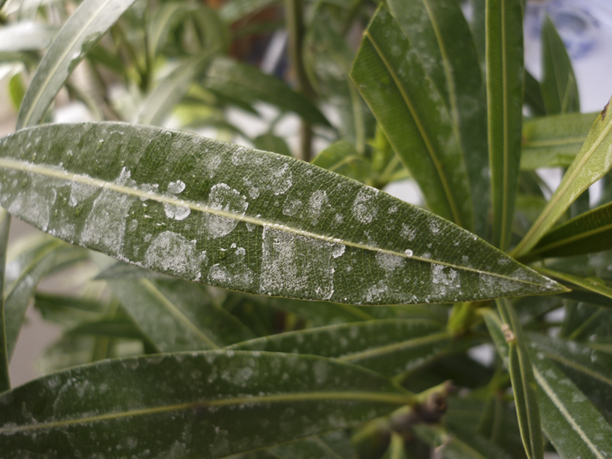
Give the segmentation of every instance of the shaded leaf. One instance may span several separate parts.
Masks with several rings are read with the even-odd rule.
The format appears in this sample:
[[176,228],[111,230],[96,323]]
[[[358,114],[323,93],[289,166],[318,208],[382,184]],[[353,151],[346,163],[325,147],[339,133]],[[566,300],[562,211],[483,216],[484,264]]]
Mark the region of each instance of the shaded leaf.
[[280,154],[291,157],[292,155],[291,151],[285,140],[283,138],[276,136],[272,134],[263,134],[253,139],[254,147],[261,150],[272,152]]
[[[216,286],[261,294],[356,304],[398,304],[459,301],[563,291],[560,286],[521,265],[468,232],[440,218],[379,191],[298,160],[163,129],[117,123],[90,123],[73,125],[52,125],[23,130],[0,141],[1,203],[10,212],[56,236],[146,268]],[[47,155],[34,155],[40,143],[47,146]]]
[[247,17],[268,6],[273,4],[280,3],[280,0],[234,0],[229,2],[224,3],[220,10],[220,15],[223,20],[229,23],[233,23],[243,18]]
[[452,122],[442,97],[425,71],[419,57],[393,17],[382,5],[366,31],[351,72],[351,77],[374,114],[392,147],[423,190],[428,207],[437,214],[467,228],[473,228],[473,216],[467,171],[460,144],[454,132]]
[[[588,291],[608,298],[612,298],[612,285],[602,279],[594,277],[585,278],[554,270],[545,268],[538,268],[539,271],[568,284],[577,286]],[[611,306],[608,301],[603,300],[596,303],[598,305],[606,307]]]
[[515,247],[513,254],[520,256],[526,254],[548,231],[565,212],[579,195],[583,192],[592,184],[604,176],[612,166],[612,136],[608,136],[612,128],[612,116],[606,116],[608,108],[605,108],[593,125],[582,148],[563,177],[561,182],[553,194],[547,206],[522,241]]
[[493,244],[505,250],[510,241],[521,152],[520,144],[521,138],[523,83],[524,68],[523,63],[523,11],[521,0],[486,0],[486,78],[488,113],[488,136],[493,224]]
[[103,35],[135,0],[85,0],[64,25],[53,41],[38,68],[26,93],[17,121],[17,129],[38,124],[42,119],[49,105],[55,97],[76,66]]
[[10,215],[4,209],[0,208],[0,393],[10,389],[9,364],[9,356],[7,342],[5,314],[5,306],[4,293],[6,286],[5,281],[6,253],[7,249],[10,220]]
[[312,162],[312,164],[362,182],[365,182],[370,175],[370,167],[364,156],[359,154],[353,145],[343,140],[334,143],[319,153]]
[[453,435],[447,434],[439,428],[423,425],[419,425],[414,428],[419,437],[434,447],[438,447],[444,458],[455,459],[487,459],[492,458],[509,459],[511,456],[500,447],[477,434],[469,434],[457,435],[457,431],[453,431]]
[[[352,366],[317,357],[243,352],[202,352],[146,357],[109,361],[83,366],[34,381],[0,396],[0,401],[6,409],[0,410],[0,435],[4,449],[14,454],[6,459],[23,457],[23,453],[43,454],[52,449],[65,458],[77,455],[93,456],[121,444],[133,456],[145,454],[162,457],[203,458],[220,457],[262,447],[266,447],[322,432],[360,423],[384,414],[413,401],[410,394],[374,373]],[[112,388],[115,397],[100,396]],[[93,442],[89,433],[96,431],[96,438]],[[30,416],[35,411],[36,421]]]
[[422,320],[406,320],[390,319],[359,322],[284,333],[232,345],[227,349],[307,354],[324,356],[359,365],[387,376],[391,376],[414,369],[441,353],[451,344],[451,337],[438,322]]
[[314,437],[299,441],[277,446],[271,449],[272,454],[280,459],[311,459],[315,458],[320,459],[341,459],[345,456],[340,456],[335,452],[318,437]]
[[524,121],[523,130],[521,162],[520,166],[521,170],[533,170],[545,167],[569,167],[581,148],[598,113],[588,113],[586,114],[566,114],[540,118]]
[[391,436],[391,441],[388,449],[382,459],[409,459],[409,456],[407,456],[404,445],[404,440],[402,436],[397,433],[393,432]]
[[[531,114],[538,117],[546,115],[546,111],[545,107],[540,83],[530,72],[525,69],[524,78],[524,101],[527,106],[531,110]],[[521,165],[523,160],[521,157]]]

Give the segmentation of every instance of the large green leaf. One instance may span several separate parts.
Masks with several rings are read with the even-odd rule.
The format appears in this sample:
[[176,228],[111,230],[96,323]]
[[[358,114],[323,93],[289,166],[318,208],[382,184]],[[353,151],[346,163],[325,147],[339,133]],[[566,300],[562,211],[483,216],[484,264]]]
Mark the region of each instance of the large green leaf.
[[563,42],[550,18],[546,16],[542,29],[543,76],[541,87],[547,114],[568,113],[575,113],[580,111],[580,104],[577,83],[569,56]]
[[612,249],[612,204],[607,205],[597,208],[576,217],[561,225],[554,228],[539,241],[526,256],[527,258],[538,257],[571,256]]
[[273,445],[355,424],[386,414],[399,407],[414,402],[411,394],[368,370],[318,357],[248,352],[203,352],[164,355],[109,361],[77,368],[36,380],[0,396],[0,435],[5,459],[21,459],[26,455],[55,453],[59,457],[93,457],[118,452],[132,456],[199,458],[214,458]]
[[0,209],[0,393],[10,389],[9,362],[7,347],[7,342],[5,322],[5,304],[4,300],[5,280],[6,253],[7,249],[9,228],[10,224],[10,215],[4,209]]
[[598,114],[593,112],[585,114],[567,114],[550,116],[529,120],[524,123],[523,129],[521,163],[520,164],[521,170],[533,170],[546,167],[569,167],[581,148]]
[[442,96],[426,73],[418,54],[391,14],[381,5],[366,31],[351,72],[351,77],[375,116],[394,150],[419,184],[429,208],[439,215],[467,228],[473,228],[473,212],[467,171],[460,144]]
[[489,203],[488,162],[486,132],[486,104],[484,84],[478,55],[469,26],[462,13],[459,3],[455,0],[388,0],[388,4],[391,12],[397,19],[398,23],[420,56],[425,70],[446,102],[455,132],[460,144],[469,178],[475,223],[475,232],[481,236],[485,234]]
[[240,63],[227,58],[216,58],[206,70],[203,85],[207,88],[228,96],[250,102],[260,100],[276,106],[282,110],[294,112],[306,120],[322,126],[330,126],[329,122],[312,101],[291,89],[287,84],[273,76],[265,74],[255,67]]
[[174,352],[192,350],[213,350],[234,343],[248,340],[256,336],[224,309],[218,306],[200,285],[180,280],[155,280],[142,278],[137,280],[131,279],[123,281],[115,280],[108,282],[113,291],[142,330],[161,352]]
[[47,109],[73,70],[86,54],[135,0],[85,0],[68,20],[56,36],[40,64],[34,76],[26,94],[18,117],[17,129],[38,124],[42,120]]
[[[504,323],[508,328],[503,330],[505,339],[508,344],[508,368],[512,385],[521,435],[526,454],[529,459],[543,459],[543,443],[540,415],[537,402],[536,387],[527,340],[523,333],[521,324],[510,301],[504,298],[497,301],[498,309]],[[491,321],[486,324],[492,326]]]
[[[115,123],[89,123],[73,125],[52,125],[23,130],[0,141],[1,204],[12,213],[55,236],[156,271],[217,286],[261,294],[353,304],[398,304],[476,300],[494,297],[559,292],[564,288],[518,263],[470,233],[434,215],[354,181],[295,159],[164,129]],[[45,154],[39,154],[41,144],[46,146]]]
[[452,338],[440,323],[426,320],[407,320],[390,319],[386,320],[377,320],[330,326],[274,335],[233,345],[228,349],[307,354],[324,356],[359,365],[385,375],[391,376],[413,369],[439,354],[451,344]]
[[560,184],[553,194],[548,204],[538,219],[513,252],[517,257],[526,254],[548,231],[565,212],[579,195],[583,192],[592,184],[604,176],[612,166],[612,136],[608,136],[612,128],[612,116],[607,116],[607,105],[593,125],[582,148],[565,174]]
[[538,384],[538,399],[541,408],[543,428],[548,438],[562,457],[568,459],[581,458],[605,459],[612,450],[612,428],[580,390],[551,362],[545,356],[536,354],[533,360],[534,375]]
[[488,112],[488,133],[493,225],[493,244],[505,250],[510,241],[521,153],[521,136],[523,85],[523,10],[521,0],[486,0],[486,77]]

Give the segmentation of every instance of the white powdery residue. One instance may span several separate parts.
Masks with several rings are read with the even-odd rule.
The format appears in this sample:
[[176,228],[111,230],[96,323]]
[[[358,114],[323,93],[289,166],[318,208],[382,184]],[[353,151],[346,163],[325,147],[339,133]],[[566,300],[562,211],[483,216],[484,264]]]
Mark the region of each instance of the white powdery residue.
[[231,159],[232,163],[236,166],[239,166],[243,164],[247,161],[247,152],[245,148],[243,147],[238,147],[232,154]]
[[431,276],[432,288],[431,295],[437,296],[447,294],[449,290],[457,290],[461,288],[460,280],[457,271],[449,267],[439,264],[431,264]]
[[223,287],[243,289],[249,288],[252,285],[254,277],[253,272],[243,261],[239,261],[226,265],[218,263],[212,266],[209,272],[208,279],[213,285]]
[[402,224],[402,227],[400,231],[400,236],[406,238],[410,241],[414,240],[416,236],[416,231],[406,224]]
[[431,233],[435,235],[436,234],[440,231],[439,222],[435,221],[436,220],[432,220],[429,222],[429,226]]
[[176,220],[183,220],[189,216],[191,211],[189,207],[185,206],[175,205],[164,202],[163,204],[165,213],[167,217]]
[[279,195],[283,194],[291,188],[293,176],[288,163],[286,163],[276,171],[272,172],[271,177],[271,189],[274,195]]
[[365,293],[364,298],[364,304],[371,304],[379,302],[389,290],[387,285],[383,279],[376,284],[369,287]]
[[363,188],[358,194],[353,203],[352,212],[355,218],[360,222],[364,224],[368,224],[371,223],[378,213],[378,208],[373,201],[376,195],[370,188]]
[[303,205],[303,202],[298,199],[290,199],[285,202],[283,209],[283,214],[287,216],[295,216],[301,209]]
[[462,264],[464,265],[468,265],[469,261],[469,256],[465,255],[463,255],[462,258]]
[[138,227],[138,220],[134,219],[132,220],[131,220],[128,226],[128,231],[131,232],[135,232]]
[[340,214],[336,214],[334,218],[334,222],[337,224],[341,224],[343,221],[343,216]]
[[[23,191],[19,192],[8,208],[8,212],[25,220],[33,225],[46,231],[50,220],[50,211],[55,202],[56,196],[55,190],[45,190],[41,193],[36,192],[33,188],[27,188]],[[3,199],[3,205],[6,205]]]
[[180,180],[175,180],[177,181],[171,182],[169,183],[167,189],[168,192],[176,195],[181,193],[185,190],[186,186],[184,182]]
[[208,176],[208,177],[212,179],[215,175],[217,170],[221,164],[222,162],[222,157],[220,156],[215,156],[211,157],[207,157],[205,162],[204,163],[204,167]]
[[[146,184],[141,184],[139,187],[140,190],[145,192],[148,196],[154,197],[158,194],[159,186],[158,184],[148,184],[144,183]],[[142,201],[146,201],[150,198],[147,196],[141,196],[140,199]]]
[[413,251],[411,249],[406,249],[404,252],[408,257],[412,257],[413,255]]
[[99,190],[99,188],[94,186],[84,184],[76,182],[71,184],[71,191],[69,199],[69,207],[75,207],[81,202],[89,198],[95,194],[95,192]]
[[326,191],[322,190],[316,190],[312,195],[309,201],[308,214],[312,220],[314,225],[317,223],[325,205],[328,204],[328,199]]
[[344,244],[338,244],[333,246],[332,253],[333,258],[337,258],[341,256],[345,253],[346,248]]
[[223,183],[219,183],[211,188],[208,200],[208,204],[211,209],[225,212],[236,215],[234,218],[215,215],[208,215],[207,227],[210,234],[213,238],[225,236],[233,231],[241,218],[245,215],[248,205],[247,199],[236,190]]
[[376,253],[376,258],[378,265],[388,273],[390,273],[401,267],[405,264],[405,258],[400,256],[382,252]]
[[332,259],[332,242],[322,241],[301,236],[265,226],[263,232],[262,253],[262,271],[260,281],[260,293],[271,295],[287,295],[305,298],[326,300],[331,298],[334,290],[333,279],[334,269]]
[[504,266],[509,264],[510,262],[510,258],[500,257],[497,262],[499,265]]
[[199,276],[201,263],[204,261],[205,256],[197,251],[196,246],[196,241],[190,241],[180,234],[171,231],[167,231],[158,235],[149,246],[145,254],[144,261],[144,266],[148,268],[161,270],[177,276],[184,276],[190,279],[197,279]]
[[247,188],[247,192],[250,198],[252,199],[256,199],[259,197],[260,193],[259,188],[253,184],[252,180],[248,177],[243,177],[243,181],[245,185]]

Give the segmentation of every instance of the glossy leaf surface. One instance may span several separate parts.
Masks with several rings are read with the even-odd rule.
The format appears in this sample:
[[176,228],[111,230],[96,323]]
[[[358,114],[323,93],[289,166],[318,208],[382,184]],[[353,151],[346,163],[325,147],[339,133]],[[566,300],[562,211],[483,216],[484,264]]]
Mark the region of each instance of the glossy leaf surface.
[[581,150],[567,171],[558,187],[553,194],[547,206],[527,234],[513,252],[516,256],[520,256],[528,252],[547,232],[576,199],[581,194],[592,184],[604,176],[612,166],[612,136],[609,135],[612,130],[612,116],[608,113],[607,105],[593,125]]
[[[149,453],[152,457],[214,458],[273,445],[359,423],[385,414],[413,401],[410,394],[374,373],[352,366],[317,357],[243,352],[205,352],[189,354],[176,354],[108,361],[77,368],[36,380],[0,396],[0,435],[6,459],[24,458],[24,454],[45,454],[54,450],[58,457],[93,456],[116,451],[117,446],[134,457]],[[103,396],[112,388],[114,397]]]
[[521,153],[521,136],[523,85],[523,10],[521,0],[486,0],[486,78],[488,113],[488,133],[489,159],[491,175],[491,193],[493,220],[493,244],[505,250],[510,240]]
[[56,36],[40,64],[34,76],[26,94],[18,117],[17,126],[19,128],[35,125],[41,121],[47,109],[75,67],[84,57],[88,50],[92,48],[102,36],[131,5],[135,0],[85,0],[68,20]]
[[[225,288],[277,296],[358,304],[397,304],[458,301],[562,291],[560,286],[518,263],[466,231],[427,212],[351,180],[294,159],[167,130],[113,123],[44,126],[25,130],[4,138],[0,144],[2,205],[12,213],[55,236],[156,271]],[[46,145],[47,154],[37,154],[40,145]]]
[[392,376],[413,369],[439,354],[451,344],[451,337],[439,323],[433,321],[388,319],[330,326],[274,335],[237,344],[228,349],[307,354],[324,356],[359,365],[388,376]]
[[569,167],[581,148],[598,113],[588,113],[586,114],[567,114],[533,119],[525,121],[523,128],[521,163],[521,170],[533,170],[545,167]]
[[382,6],[377,12],[364,35],[361,46],[351,72],[351,77],[375,116],[394,150],[419,184],[429,208],[435,213],[466,228],[473,228],[473,216],[467,171],[460,144],[454,132],[452,122],[443,99],[427,74],[416,51],[408,40],[391,14]]
[[10,389],[9,364],[5,320],[5,302],[4,298],[5,284],[5,277],[6,255],[10,222],[10,215],[4,209],[0,209],[0,393]]

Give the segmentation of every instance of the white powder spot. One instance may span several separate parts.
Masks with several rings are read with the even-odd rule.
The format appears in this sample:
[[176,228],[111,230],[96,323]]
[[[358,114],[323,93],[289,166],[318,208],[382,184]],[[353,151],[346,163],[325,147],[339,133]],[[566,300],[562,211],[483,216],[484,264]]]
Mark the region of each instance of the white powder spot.
[[145,242],[149,242],[151,240],[152,236],[153,235],[149,233],[147,234],[146,234],[144,238]]
[[292,180],[293,176],[288,163],[285,163],[282,167],[275,171],[271,175],[271,189],[274,195],[279,195],[283,194],[291,188],[292,184]]
[[464,265],[468,265],[469,261],[469,256],[465,255],[463,255],[462,258],[462,264]]
[[336,214],[334,218],[334,222],[337,224],[341,224],[343,221],[343,216],[340,214]]
[[223,183],[212,186],[208,201],[209,207],[214,210],[218,210],[235,215],[233,218],[215,215],[208,215],[207,220],[207,227],[212,237],[215,238],[225,236],[232,232],[239,222],[240,218],[244,216],[248,207],[248,203],[245,196],[241,195],[238,191]]
[[322,212],[324,206],[328,203],[328,199],[326,191],[322,190],[318,190],[313,193],[309,201],[308,215],[312,220],[315,225],[318,221],[318,219]]
[[440,223],[434,220],[431,220],[429,223],[429,227],[431,232],[435,235],[436,234],[440,231],[439,224]]
[[169,231],[165,231],[156,237],[146,251],[144,259],[145,267],[164,271],[174,275],[195,279],[199,278],[200,266],[205,257],[205,255],[198,252],[196,248],[196,241],[190,241],[180,234]]
[[191,211],[189,207],[185,206],[175,205],[163,202],[164,210],[167,217],[177,220],[183,220],[189,216]]
[[31,188],[27,188],[23,191],[19,192],[8,208],[9,213],[16,215],[34,225],[46,232],[50,218],[50,210],[54,203],[56,198],[56,192],[53,190],[46,190],[45,195],[37,192]]
[[208,278],[212,284],[222,287],[246,289],[252,285],[253,279],[253,272],[242,262],[237,262],[226,266],[219,263],[216,264],[211,267]]
[[133,232],[138,228],[138,220],[134,219],[133,219],[128,226],[128,231]]
[[373,202],[375,196],[372,191],[364,187],[358,194],[353,203],[352,212],[355,218],[360,222],[364,224],[368,224],[371,223],[378,213],[378,209]]
[[244,183],[247,188],[247,192],[249,196],[251,199],[255,199],[259,197],[260,193],[259,188],[253,184],[252,180],[248,177],[244,177],[243,180]]
[[303,205],[303,202],[297,199],[291,199],[284,203],[285,204],[283,208],[283,214],[287,216],[293,216],[297,214],[301,209]]
[[345,253],[345,250],[346,248],[344,244],[337,244],[333,246],[332,254],[333,258],[337,258],[341,256]]
[[414,240],[416,236],[416,231],[406,224],[402,224],[402,227],[400,231],[400,235],[405,238],[406,238],[410,241]]
[[379,266],[388,272],[392,272],[396,269],[402,267],[405,263],[405,258],[400,256],[382,252],[376,253],[376,259]]
[[205,163],[204,162],[204,167],[208,176],[208,177],[212,179],[215,175],[217,170],[218,169],[222,162],[222,157],[220,156],[215,156],[211,157],[207,157]]
[[99,190],[99,188],[92,186],[75,182],[71,184],[71,191],[69,201],[69,206],[75,207],[81,202],[89,198],[95,194],[95,192]]
[[167,191],[173,194],[179,194],[185,190],[186,186],[184,182],[180,180],[176,180],[176,181],[168,183]]
[[235,166],[239,166],[243,164],[247,161],[247,153],[245,148],[243,147],[238,147],[232,154],[231,160],[232,162]]
[[510,259],[501,257],[503,258],[499,258],[497,262],[498,264],[504,266],[509,264],[510,263]]
[[413,251],[411,249],[406,249],[404,252],[408,257],[412,257],[413,255]]

